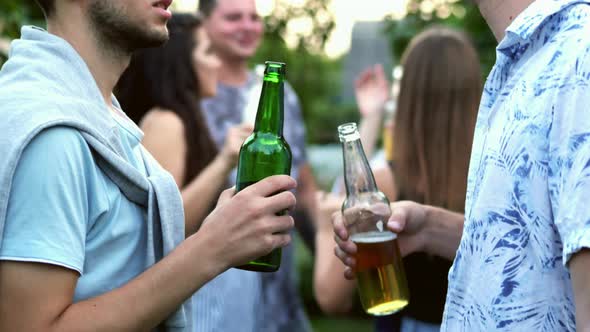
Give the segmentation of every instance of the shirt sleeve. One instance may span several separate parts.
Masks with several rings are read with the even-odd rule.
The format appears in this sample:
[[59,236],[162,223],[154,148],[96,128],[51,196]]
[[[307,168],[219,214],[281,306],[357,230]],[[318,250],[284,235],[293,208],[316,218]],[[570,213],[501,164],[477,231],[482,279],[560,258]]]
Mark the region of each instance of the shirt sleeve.
[[27,145],[20,159],[14,174],[8,204],[7,215],[3,241],[0,250],[0,260],[36,262],[58,265],[74,270],[82,274],[85,255],[85,244],[88,213],[88,186],[86,172],[94,165],[91,152],[81,134],[73,128],[54,127],[42,131]]
[[549,189],[555,225],[561,237],[563,245],[563,262],[566,266],[572,256],[583,248],[590,248],[590,209],[588,205],[590,193],[590,47],[580,53],[580,57],[576,61],[571,73],[568,74],[559,88],[552,107],[553,119],[549,142]]
[[294,168],[301,166],[302,163],[306,161],[305,136],[305,126],[303,121],[301,108],[299,100],[293,88],[287,83],[285,85],[285,120],[284,127],[285,137],[291,149],[292,155],[292,163]]

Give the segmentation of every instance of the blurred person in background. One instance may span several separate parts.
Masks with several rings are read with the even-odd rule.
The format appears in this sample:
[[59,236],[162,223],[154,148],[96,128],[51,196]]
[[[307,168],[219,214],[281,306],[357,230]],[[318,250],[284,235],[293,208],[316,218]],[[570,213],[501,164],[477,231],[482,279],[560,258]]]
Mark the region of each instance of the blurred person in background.
[[[399,80],[395,79],[390,90],[390,84],[386,78],[382,65],[376,64],[362,71],[355,80],[355,95],[360,115],[359,131],[365,154],[373,170],[378,170],[388,167],[388,163],[393,149],[387,150],[388,146],[387,142],[392,142],[394,138],[386,136],[391,134],[391,127],[393,123],[393,117],[395,110],[397,97],[399,89]],[[331,190],[332,193],[336,194],[345,195],[345,190],[344,177],[341,175],[335,180]],[[383,137],[384,145],[381,149],[376,148],[380,137]],[[381,176],[388,176],[391,172],[381,172]],[[393,180],[390,176],[389,179],[382,179],[382,181]]]
[[[199,331],[253,331],[260,332],[289,331],[304,332],[310,330],[310,325],[301,300],[297,286],[294,256],[295,247],[291,246],[283,250],[281,269],[274,273],[261,273],[238,270],[230,270],[215,280],[195,296],[196,306],[202,308],[201,313]],[[249,116],[244,116],[245,110],[257,83],[257,75],[248,69],[248,62],[254,55],[263,37],[263,22],[257,12],[255,0],[200,0],[199,11],[204,17],[204,27],[211,41],[211,50],[215,52],[221,61],[216,97],[205,99],[201,105],[213,139],[218,146],[222,146],[229,128],[247,121]],[[298,186],[296,194],[299,203],[294,214],[298,227],[299,233],[313,239],[314,227],[311,223],[315,214],[315,198],[316,184],[306,159],[305,146],[305,131],[298,99],[290,85],[285,83],[284,135],[291,148],[293,158],[291,175],[297,179]],[[255,319],[254,325],[246,324],[242,321],[245,314]],[[235,171],[229,177],[230,184],[235,182]],[[301,218],[301,210],[307,218]]]
[[[388,229],[397,232],[401,253],[424,252],[454,260],[448,276],[449,284],[441,331],[590,331],[590,211],[587,207],[587,198],[590,191],[590,120],[588,113],[590,90],[590,2],[577,0],[478,0],[476,4],[498,41],[496,62],[484,86],[473,141],[464,214],[433,206],[409,201],[393,203]],[[337,243],[336,254],[347,266],[345,276],[352,279],[356,246],[349,238],[340,215],[336,214],[333,221]]]
[[[478,104],[481,91],[481,74],[478,56],[472,44],[464,34],[447,28],[435,27],[423,32],[412,39],[402,58],[404,74],[401,80],[393,131],[393,168],[381,167],[375,170],[374,174],[378,187],[393,201],[409,199],[426,204],[437,205],[463,214],[468,164]],[[447,286],[447,276],[451,263],[448,259],[425,253],[415,253],[404,257],[404,266],[410,292],[410,301],[407,307],[398,314],[376,318],[376,331],[439,331],[441,323]],[[316,245],[318,249],[314,282],[317,301],[326,312],[345,312],[351,309],[355,283],[341,277],[344,267],[332,252],[335,245],[330,219],[332,212],[340,210],[344,196],[320,194],[318,198],[321,214]],[[380,123],[375,121],[375,128],[364,128],[370,131],[381,131]],[[365,91],[361,85],[357,85],[357,91]]]
[[384,130],[384,115],[389,102],[394,103],[397,96],[393,96],[390,88],[390,84],[386,78],[382,65],[377,64],[368,68],[361,72],[355,81],[355,96],[361,118],[359,125],[359,130],[364,151],[368,159],[384,159],[383,150],[377,149],[377,144],[380,137]]

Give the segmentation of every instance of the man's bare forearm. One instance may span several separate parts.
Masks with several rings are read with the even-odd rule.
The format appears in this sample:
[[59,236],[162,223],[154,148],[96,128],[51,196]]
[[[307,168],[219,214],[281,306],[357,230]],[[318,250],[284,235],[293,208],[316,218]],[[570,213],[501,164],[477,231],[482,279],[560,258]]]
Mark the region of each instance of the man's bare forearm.
[[444,209],[430,206],[425,206],[426,212],[425,244],[425,248],[428,253],[452,260],[454,259],[462,236],[464,221],[464,215]]
[[[196,241],[191,238],[158,263],[122,287],[97,297],[70,305],[53,325],[51,331],[149,331],[158,325],[204,284],[223,271],[223,265],[214,261],[211,249],[216,246],[208,240],[203,238]],[[201,254],[195,257],[195,251]]]
[[572,282],[576,311],[576,330],[580,332],[590,332],[590,249],[584,249],[572,256],[569,262],[569,266]]

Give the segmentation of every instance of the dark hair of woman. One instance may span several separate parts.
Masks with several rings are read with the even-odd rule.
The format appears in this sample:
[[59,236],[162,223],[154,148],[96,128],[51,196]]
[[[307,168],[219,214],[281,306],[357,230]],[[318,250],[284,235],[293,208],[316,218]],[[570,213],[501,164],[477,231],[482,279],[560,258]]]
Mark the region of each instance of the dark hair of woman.
[[199,93],[200,89],[199,81],[196,77],[192,58],[193,50],[196,45],[195,30],[201,23],[197,16],[190,14],[175,14],[168,23],[168,28],[170,36],[169,41],[161,47],[148,49],[139,52],[134,55],[129,66],[122,76],[115,89],[116,95],[124,111],[135,123],[139,123],[142,118],[149,110],[157,108],[172,111],[180,118],[184,126],[184,131],[187,148],[187,152],[183,187],[197,175],[213,160],[217,153],[217,147],[211,136],[200,107]]
[[[413,39],[402,57],[403,72],[397,104],[393,131],[394,145],[393,156],[395,181],[399,198],[442,207],[462,213],[464,209],[469,161],[477,112],[482,88],[480,64],[477,53],[469,40],[463,33],[445,27],[434,27],[421,33]],[[451,262],[446,259],[423,253],[414,253],[404,257],[404,266],[412,299],[402,314],[424,323],[441,325],[447,290],[447,277]],[[391,316],[395,318],[378,318],[376,331],[391,330],[391,324],[400,324],[401,316]]]
[[469,160],[477,112],[482,89],[480,64],[475,49],[464,34],[448,28],[436,27],[422,33],[411,42],[402,59],[404,71],[401,83],[394,128],[394,143],[395,177],[399,193],[403,194],[404,198],[461,212],[464,208],[466,186]]

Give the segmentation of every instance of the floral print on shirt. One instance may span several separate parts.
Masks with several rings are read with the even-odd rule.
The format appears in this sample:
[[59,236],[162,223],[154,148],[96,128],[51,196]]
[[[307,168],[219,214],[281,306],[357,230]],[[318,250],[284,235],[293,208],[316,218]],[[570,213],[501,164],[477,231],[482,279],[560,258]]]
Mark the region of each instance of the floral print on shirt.
[[590,196],[590,6],[588,1],[562,0],[536,0],[507,29],[506,35],[497,48],[497,61],[486,82],[478,116],[470,164],[463,236],[449,278],[449,287],[442,331],[575,331],[575,311],[573,293],[567,263],[572,256],[582,248],[590,248],[590,205],[586,198]]

